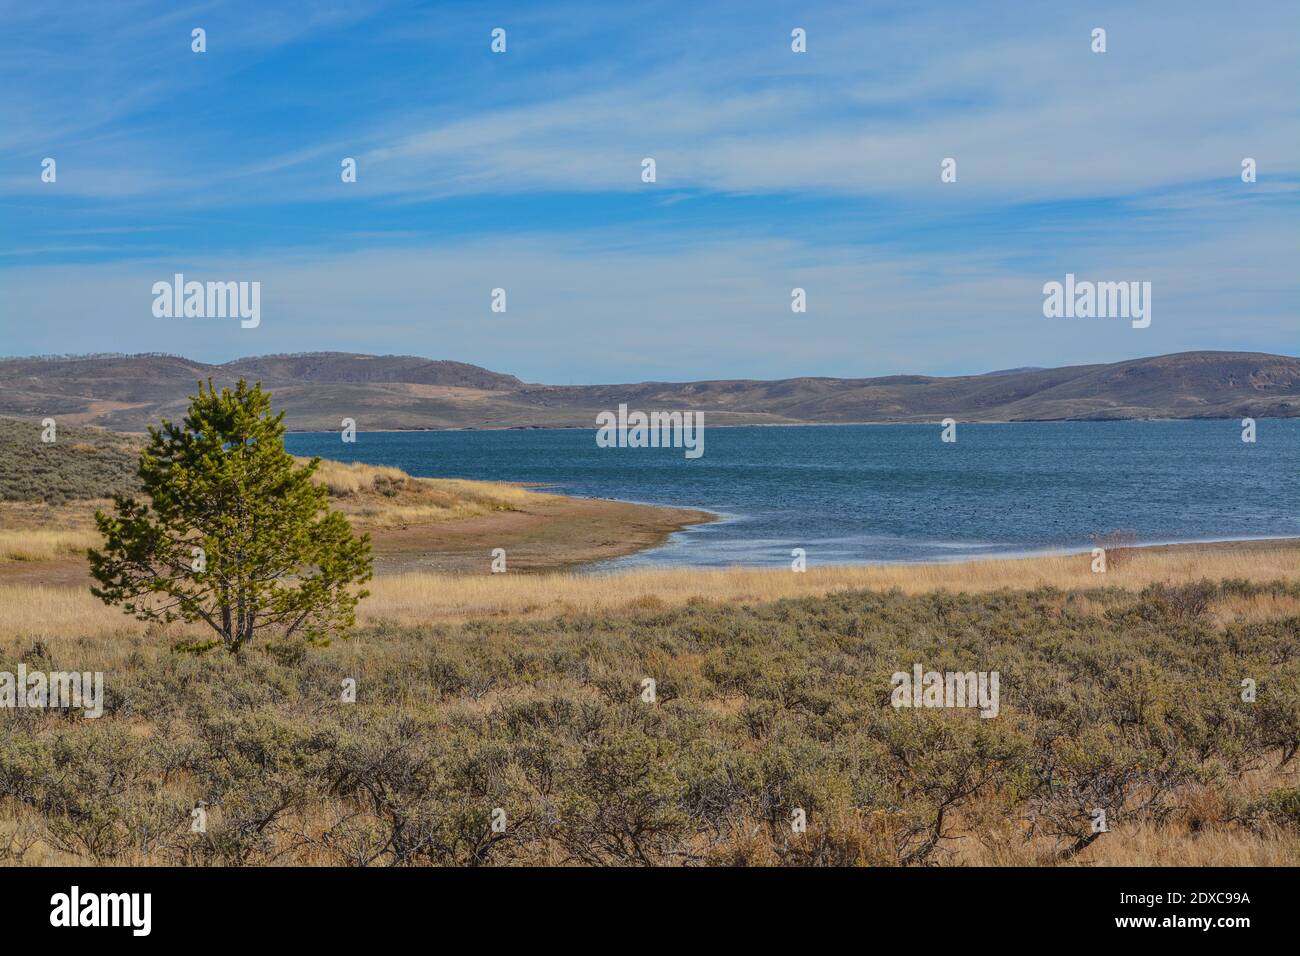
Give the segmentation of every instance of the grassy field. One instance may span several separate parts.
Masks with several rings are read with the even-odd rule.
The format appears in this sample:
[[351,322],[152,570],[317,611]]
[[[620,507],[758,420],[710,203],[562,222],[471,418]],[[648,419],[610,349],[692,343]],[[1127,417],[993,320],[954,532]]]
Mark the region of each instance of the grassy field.
[[[1263,865],[1300,863],[1300,793],[1294,756],[1300,736],[1300,585],[1294,580],[1065,591],[1051,588],[954,593],[853,590],[759,603],[633,598],[629,607],[525,619],[508,616],[412,625],[371,621],[353,639],[322,650],[260,647],[243,660],[171,654],[171,632],[145,631],[122,618],[113,634],[87,633],[71,604],[48,637],[0,639],[0,668],[102,670],[107,690],[104,717],[12,709],[0,715],[0,855],[12,863],[321,864],[1107,864],[1152,863]],[[929,669],[1000,672],[1002,706],[993,720],[964,709],[894,709],[890,677],[916,663]],[[1090,812],[1105,807],[1111,831],[1090,840]],[[208,832],[190,833],[190,808],[206,801]],[[794,809],[805,811],[808,831],[794,834],[788,821]],[[339,700],[345,678],[356,680],[356,703]],[[1241,700],[1243,678],[1257,683],[1257,701]],[[504,833],[491,829],[497,807],[507,814]],[[654,703],[642,699],[647,676],[657,683]]]
[[[804,574],[780,569],[654,569],[622,572],[615,576],[575,572],[500,575],[483,573],[402,573],[379,576],[367,586],[372,595],[358,607],[359,619],[365,624],[411,626],[434,622],[463,622],[481,619],[535,619],[571,614],[599,615],[690,604],[754,604],[786,599],[825,596],[851,589],[898,590],[904,594],[979,593],[1008,589],[1024,591],[1048,588],[1085,594],[1100,587],[1137,591],[1155,584],[1184,585],[1207,579],[1262,583],[1300,580],[1300,541],[1225,543],[1211,547],[1139,548],[1121,553],[1105,575],[1092,573],[1090,554],[943,564],[810,567]],[[45,585],[38,583],[0,583],[0,638],[55,638],[72,628],[81,636],[109,638],[143,631],[141,626],[94,599],[84,587]],[[1300,602],[1287,594],[1267,591],[1217,601],[1208,612],[1219,625],[1300,614]]]
[[[318,476],[337,507],[389,549],[351,639],[318,649],[259,642],[242,657],[173,653],[172,646],[203,633],[198,627],[143,625],[91,597],[78,551],[95,541],[90,517],[105,487],[88,471],[66,486],[67,498],[0,502],[0,670],[104,672],[104,713],[0,707],[0,864],[466,865],[529,864],[711,865],[1300,865],[1300,549],[1294,541],[1112,550],[1103,575],[1086,554],[935,565],[636,571],[618,574],[518,573],[529,545],[549,556],[594,537],[650,542],[690,515],[540,494],[514,485],[415,479],[394,469],[325,463]],[[894,708],[891,676],[917,665],[935,671],[998,672],[1001,704],[988,720],[969,708]],[[410,572],[408,557],[432,546],[470,556],[456,573]],[[487,573],[487,548],[511,542],[512,574]],[[202,800],[207,830],[191,832],[191,810]],[[1091,829],[1096,809],[1106,810],[1107,832]],[[346,681],[355,681],[355,703],[340,698]],[[795,811],[805,814],[806,832],[791,828]]]

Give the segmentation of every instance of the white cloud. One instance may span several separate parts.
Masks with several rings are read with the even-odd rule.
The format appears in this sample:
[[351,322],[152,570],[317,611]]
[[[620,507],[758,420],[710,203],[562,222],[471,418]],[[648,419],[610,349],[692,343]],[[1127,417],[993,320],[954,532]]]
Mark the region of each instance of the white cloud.
[[[277,351],[338,350],[417,354],[468,361],[549,383],[669,379],[969,372],[1021,365],[1076,364],[1203,348],[1293,351],[1295,281],[1287,269],[1297,250],[1291,225],[1279,221],[1262,230],[1239,228],[1175,248],[1135,235],[1092,247],[1076,246],[1034,268],[1009,267],[1003,250],[992,248],[942,255],[908,255],[855,246],[811,247],[787,241],[714,238],[650,251],[626,248],[615,235],[601,252],[589,235],[370,250],[350,255],[290,251],[259,258],[11,268],[0,290],[0,314],[18,330],[23,352],[122,350],[170,351],[210,360]],[[1041,315],[1041,285],[1070,271],[1082,277],[1153,282],[1154,319],[1150,329],[1136,330],[1117,320],[1047,320]],[[262,327],[243,331],[235,321],[154,319],[150,286],[179,270],[190,278],[262,281]],[[488,307],[491,288],[507,289],[508,312],[494,315]],[[807,289],[809,313],[790,312],[790,289]]]
[[[316,168],[344,148],[362,160],[362,176],[348,196],[424,199],[489,192],[637,190],[640,158],[652,154],[659,162],[661,192],[680,187],[735,193],[808,191],[948,202],[1111,196],[1232,177],[1243,155],[1254,155],[1272,178],[1300,176],[1300,123],[1290,101],[1300,74],[1293,48],[1300,8],[1279,2],[1250,8],[1219,4],[1180,4],[1178,17],[1154,7],[1104,3],[1084,13],[1025,5],[1007,11],[998,5],[948,8],[941,17],[925,9],[872,18],[855,5],[821,5],[799,12],[809,29],[810,53],[795,56],[787,47],[789,12],[759,6],[739,20],[722,8],[705,20],[660,15],[651,34],[633,15],[611,23],[540,64],[522,68],[507,98],[473,97],[432,104],[415,97],[376,98],[371,107],[311,141],[257,157],[165,149],[168,129],[134,128],[128,142],[76,142],[77,134],[130,118],[162,97],[168,84],[184,89],[199,77],[150,73],[164,26],[139,16],[113,28],[101,15],[73,37],[98,29],[115,36],[123,58],[76,63],[76,49],[34,52],[4,74],[17,88],[48,87],[40,109],[9,118],[11,146],[45,140],[77,151],[90,174],[68,187],[106,195],[177,196],[197,205],[331,197]],[[295,40],[373,12],[367,4],[267,18],[232,16],[221,40],[235,54]],[[520,30],[520,43],[565,43],[561,25],[582,18],[574,8],[557,7],[546,22]],[[598,41],[637,29],[642,57],[619,69],[620,44]],[[937,199],[939,161],[949,155],[959,161],[959,184]],[[1109,29],[1109,53],[1089,52],[1089,29],[1099,22]],[[241,60],[223,53],[205,82],[216,83]],[[589,77],[590,83],[560,83],[555,77]],[[471,28],[457,12],[456,36]]]

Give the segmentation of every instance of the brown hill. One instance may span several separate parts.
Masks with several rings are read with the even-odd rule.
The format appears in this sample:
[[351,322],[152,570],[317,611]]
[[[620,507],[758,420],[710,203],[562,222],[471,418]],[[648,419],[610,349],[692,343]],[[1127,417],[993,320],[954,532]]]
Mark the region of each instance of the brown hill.
[[903,375],[865,379],[807,378],[579,386],[527,385],[515,377],[461,363],[412,357],[325,353],[265,356],[212,365],[161,355],[7,359],[0,362],[0,415],[29,419],[53,416],[69,424],[93,424],[121,430],[138,430],[161,417],[180,418],[198,379],[212,378],[219,386],[246,377],[270,388],[291,429],[336,429],[344,416],[354,418],[361,429],[551,427],[593,427],[596,414],[624,403],[637,410],[706,410],[710,424],[937,421],[947,416],[968,422],[1082,419],[1289,417],[1300,415],[1300,358],[1261,353],[1191,352],[1107,364],[1006,370],[991,374],[950,377]]
[[401,383],[448,386],[489,390],[514,389],[524,384],[514,376],[492,372],[477,366],[451,361],[441,361],[409,356],[376,356],[361,354],[328,352],[279,355],[239,359],[220,366],[227,374],[261,380],[264,384],[313,382],[328,383]]

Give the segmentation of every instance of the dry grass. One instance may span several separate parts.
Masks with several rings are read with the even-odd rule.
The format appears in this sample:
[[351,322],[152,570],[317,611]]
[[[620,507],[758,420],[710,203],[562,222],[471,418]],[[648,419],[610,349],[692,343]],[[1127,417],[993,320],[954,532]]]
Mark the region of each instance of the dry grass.
[[1300,616],[1300,601],[1284,595],[1261,594],[1248,597],[1239,597],[1217,603],[1211,610],[1212,620],[1221,627],[1239,623],[1257,623],[1282,617]]
[[[84,605],[48,606],[58,633],[0,640],[4,661],[104,671],[112,691],[99,721],[30,712],[0,715],[0,862],[34,865],[432,863],[821,864],[1294,866],[1300,858],[1300,815],[1294,810],[1300,766],[1279,759],[1296,737],[1297,585],[1195,584],[1181,589],[907,595],[866,591],[774,604],[698,603],[672,608],[645,596],[628,610],[524,622],[506,617],[410,627],[363,626],[352,640],[291,657],[253,648],[242,662],[221,654],[198,659],[168,651],[176,630],[148,632],[121,617],[106,638],[75,629]],[[1002,712],[995,723],[967,713],[897,712],[888,703],[889,674],[901,662],[919,659],[980,662],[1004,674]],[[1085,807],[1113,806],[1112,830],[1070,858]],[[488,807],[511,807],[512,840],[488,847]],[[189,808],[200,798],[210,803],[209,836],[189,833]],[[1259,704],[1240,702],[1236,680],[1243,671],[1259,676]],[[782,807],[808,808],[808,833],[792,837]],[[644,674],[656,675],[662,700],[648,708],[636,697]],[[340,675],[354,676],[361,693],[356,705],[337,705]],[[916,857],[940,807],[940,840]],[[970,761],[982,762],[990,775],[971,790]],[[507,588],[541,578],[483,577]],[[1264,619],[1215,624],[1241,614]]]
[[[1090,867],[1294,867],[1300,859],[1300,833],[1271,825],[1253,830],[1214,820],[1211,826],[1191,828],[1182,818],[1162,823],[1146,822],[1117,826],[1072,861],[1054,861],[1049,841],[1019,842],[1008,832],[1001,841],[990,833],[957,832],[948,843],[946,865],[985,867],[1083,866]],[[29,846],[22,858],[22,865],[44,867],[86,866],[87,858],[58,849],[41,839],[44,822],[37,811],[11,802],[0,810],[0,845]],[[351,811],[344,801],[331,805],[309,807],[292,815],[294,826],[300,833],[325,833]],[[780,866],[781,859],[757,846],[763,835],[763,820],[753,820],[737,827],[732,840],[739,843],[749,836],[756,845],[748,853],[750,865]],[[338,866],[339,858],[315,847],[296,851],[291,862],[298,866]],[[112,860],[115,866],[157,866],[166,863],[153,856],[130,851]],[[1272,782],[1273,787],[1296,786],[1295,774],[1278,774]],[[564,865],[563,856],[556,855],[533,861],[548,866]],[[220,827],[223,815],[217,809],[210,813],[210,825]]]
[[391,528],[475,517],[492,512],[518,510],[526,507],[537,494],[511,483],[413,477],[394,467],[322,460],[314,479],[329,490],[334,506],[363,528]]
[[[344,463],[328,459],[321,459],[315,475],[316,483],[325,485],[333,497],[342,497],[375,491],[377,485],[404,482],[409,476],[398,468],[386,466],[373,466],[356,462]],[[307,459],[297,458],[298,463],[305,463]]]
[[[821,596],[838,591],[860,589],[883,591],[897,588],[908,595],[935,591],[984,592],[1006,588],[1026,591],[1048,586],[1067,591],[1113,586],[1136,591],[1155,583],[1181,584],[1205,579],[1243,579],[1256,582],[1300,579],[1300,551],[1280,546],[1274,549],[1179,552],[1140,549],[1105,574],[1092,574],[1090,554],[935,564],[812,567],[802,574],[783,569],[712,569],[678,568],[628,571],[612,575],[563,573],[521,576],[499,575],[465,576],[415,573],[379,578],[371,586],[372,597],[360,606],[363,619],[416,623],[433,619],[501,615],[548,615],[564,612],[679,605],[694,600],[722,603],[761,603],[787,598]],[[1267,617],[1283,609],[1261,606],[1256,612]],[[1223,610],[1226,615],[1248,613],[1240,608]]]
[[1165,820],[1121,823],[1069,861],[1056,860],[1051,840],[1025,840],[1019,830],[1018,821],[993,801],[977,802],[960,813],[948,848],[955,864],[975,866],[1031,866],[1047,864],[1073,866],[1253,866],[1292,866],[1300,856],[1300,832],[1276,826],[1241,827],[1234,818],[1234,811],[1271,791],[1300,785],[1300,768],[1293,765],[1286,769],[1268,767],[1225,778],[1217,786],[1191,785],[1179,796],[1180,805]]
[[108,509],[113,505],[110,499],[83,499],[56,504],[40,501],[0,502],[0,533],[26,534],[32,529],[51,529],[94,531],[94,515],[97,509]]
[[[1226,547],[1187,552],[1138,549],[1105,574],[1093,574],[1089,554],[939,564],[812,567],[802,574],[780,569],[651,569],[608,574],[554,573],[532,575],[412,573],[378,577],[368,585],[372,595],[361,603],[357,613],[361,624],[381,622],[416,625],[437,621],[462,621],[480,617],[545,617],[563,613],[650,609],[700,601],[722,604],[753,604],[860,589],[918,594],[937,591],[979,593],[1002,589],[1033,590],[1047,585],[1065,591],[1112,587],[1135,591],[1156,583],[1178,585],[1206,579],[1240,579],[1256,582],[1300,580],[1300,551],[1284,546],[1238,550]],[[144,626],[107,607],[80,588],[0,584],[0,637],[56,638],[63,634],[98,636],[143,632]],[[1294,597],[1259,595],[1225,599],[1210,608],[1211,618],[1221,625],[1294,615],[1300,610]]]
[[84,553],[85,549],[102,544],[102,539],[96,534],[87,530],[63,530],[33,529],[11,530],[0,529],[0,562],[13,561],[46,561],[75,556]]
[[[329,489],[332,506],[346,514],[360,530],[387,529],[476,517],[494,512],[526,509],[539,495],[515,484],[454,479],[427,479],[411,477],[397,468],[322,461],[315,480]],[[58,560],[79,556],[85,549],[103,544],[92,519],[97,508],[111,511],[112,503],[108,498],[54,503],[39,501],[0,501],[0,562],[13,561],[33,562]]]
[[5,611],[0,617],[0,636],[19,640],[32,639],[48,640],[63,639],[75,640],[82,637],[103,638],[120,634],[143,633],[145,625],[102,603],[83,588],[23,585],[0,585],[0,605]]

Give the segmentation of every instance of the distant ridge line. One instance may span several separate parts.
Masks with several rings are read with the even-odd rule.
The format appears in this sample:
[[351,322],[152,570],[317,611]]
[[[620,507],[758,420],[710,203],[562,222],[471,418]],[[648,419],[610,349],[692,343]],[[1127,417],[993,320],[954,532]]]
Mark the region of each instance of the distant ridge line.
[[541,385],[467,363],[411,356],[312,351],[253,356],[213,365],[162,352],[7,358],[0,367],[0,416],[38,420],[51,416],[70,424],[138,432],[162,418],[181,419],[197,381],[210,378],[221,387],[243,377],[263,383],[293,430],[334,430],[345,417],[355,420],[359,430],[560,428],[594,428],[596,416],[624,404],[641,411],[697,411],[712,425],[873,423],[935,423],[947,418],[968,422],[1300,417],[1300,358],[1257,352],[1199,351],[1055,368],[1024,368],[957,376],[891,375],[868,378],[797,377],[775,380],[736,379],[584,385]]
[[[312,351],[282,352],[243,356],[221,363],[216,367],[223,367],[248,362],[276,359],[307,358],[346,356],[374,359],[404,359],[431,362],[452,362],[456,360],[435,359],[416,355],[400,353],[373,354],[367,353],[353,353],[324,350]],[[166,357],[184,358],[181,356],[170,356]]]
[[164,352],[137,352],[133,353],[113,352],[94,352],[90,353],[68,353],[64,354],[50,353],[25,356],[0,356],[0,363],[7,363],[25,361],[51,362],[58,361],[83,361],[109,359],[162,358],[169,358],[190,362],[191,360],[182,355]]

